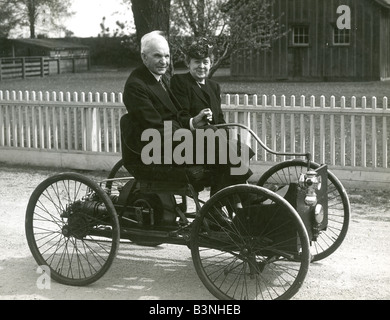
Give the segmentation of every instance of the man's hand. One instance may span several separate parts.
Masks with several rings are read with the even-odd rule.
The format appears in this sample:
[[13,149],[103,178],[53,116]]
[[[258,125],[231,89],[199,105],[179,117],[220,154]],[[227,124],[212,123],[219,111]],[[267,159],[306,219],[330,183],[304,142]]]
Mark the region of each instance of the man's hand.
[[212,113],[211,109],[207,108],[202,110],[201,110],[199,114],[193,118],[193,124],[194,128],[198,128],[204,126],[208,124],[212,121]]

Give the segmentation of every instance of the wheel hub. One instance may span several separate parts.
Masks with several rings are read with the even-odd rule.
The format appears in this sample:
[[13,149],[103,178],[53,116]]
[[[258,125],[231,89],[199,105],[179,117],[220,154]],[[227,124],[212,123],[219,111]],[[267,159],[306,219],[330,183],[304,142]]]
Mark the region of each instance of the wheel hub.
[[69,227],[70,226],[66,225],[62,228],[62,233],[65,237],[69,237],[70,236],[70,232]]
[[77,239],[82,239],[88,234],[89,226],[88,222],[86,218],[87,217],[77,216],[73,216],[68,219],[68,224],[64,225],[62,229],[62,233],[65,237],[69,237],[73,236]]

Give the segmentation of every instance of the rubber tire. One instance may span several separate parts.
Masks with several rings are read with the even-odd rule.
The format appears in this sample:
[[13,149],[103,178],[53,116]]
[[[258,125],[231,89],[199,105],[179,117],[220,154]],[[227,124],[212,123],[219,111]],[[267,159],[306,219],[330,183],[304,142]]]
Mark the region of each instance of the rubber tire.
[[[39,184],[32,194],[29,200],[26,212],[25,221],[25,231],[28,245],[33,256],[39,266],[48,266],[50,269],[50,275],[52,279],[62,284],[76,286],[83,286],[91,284],[101,278],[109,269],[116,255],[120,241],[120,232],[118,218],[114,207],[110,199],[104,191],[93,181],[87,177],[77,173],[62,173],[48,178]],[[103,264],[92,274],[88,276],[79,278],[73,278],[62,274],[52,267],[44,257],[37,242],[43,240],[39,233],[35,234],[34,229],[34,221],[37,217],[37,223],[44,221],[42,214],[38,213],[40,210],[42,196],[42,201],[46,198],[44,194],[48,188],[50,189],[57,183],[64,183],[67,181],[73,181],[89,188],[101,199],[107,211],[109,219],[112,223],[112,237],[108,245],[111,246],[107,250],[108,254]],[[60,218],[55,217],[55,213],[50,212],[49,215],[55,223],[60,229],[52,234],[63,234],[60,223]],[[53,203],[55,207],[58,205],[58,211],[62,211],[66,204],[62,203],[57,204]],[[67,243],[71,243],[77,240],[73,237],[68,237]],[[85,240],[77,239],[84,244]],[[59,251],[62,246],[58,246]],[[41,237],[41,239],[36,238]]]
[[[207,289],[217,298],[223,300],[229,300],[237,298],[228,294],[220,289],[209,276],[206,270],[207,266],[203,265],[200,252],[204,250],[200,246],[202,228],[205,224],[205,217],[215,204],[221,203],[222,199],[230,199],[237,194],[255,194],[268,199],[272,200],[286,210],[297,229],[302,250],[301,257],[293,262],[301,263],[299,270],[295,279],[292,283],[287,284],[291,286],[285,292],[275,297],[270,297],[271,299],[278,300],[289,299],[296,294],[304,281],[307,274],[310,262],[310,252],[308,236],[306,229],[301,219],[295,209],[283,198],[269,190],[264,188],[252,185],[234,185],[226,188],[218,192],[209,199],[201,209],[200,212],[193,223],[191,232],[190,245],[194,266],[200,279]],[[220,250],[221,254],[216,254],[215,257],[221,257],[223,263],[229,259],[222,257],[225,251],[217,248],[212,248],[215,250]],[[273,293],[271,288],[269,291]]]
[[[107,177],[107,179],[113,179],[121,177],[131,177],[131,174],[127,171],[123,165],[123,159],[120,159],[112,168]],[[108,181],[105,186],[107,190],[111,190],[112,188],[112,181]]]
[[[322,248],[317,248],[316,246],[315,252],[312,252],[312,262],[321,260],[327,257],[336,251],[341,245],[345,238],[350,224],[351,208],[348,196],[346,191],[342,184],[332,172],[328,170],[328,191],[331,184],[335,187],[333,188],[338,194],[343,206],[343,218],[341,230],[331,246],[324,250],[319,252]],[[272,176],[277,175],[281,176],[280,172],[286,169],[297,174],[302,171],[298,168],[307,168],[307,162],[300,159],[294,159],[292,160],[284,161],[272,167],[263,174],[256,185],[266,187],[266,184]],[[330,229],[323,231],[323,235],[330,239],[334,233]],[[310,169],[316,169],[322,166],[318,163],[310,162]],[[289,183],[286,179],[286,184]],[[313,243],[314,247],[317,244]]]

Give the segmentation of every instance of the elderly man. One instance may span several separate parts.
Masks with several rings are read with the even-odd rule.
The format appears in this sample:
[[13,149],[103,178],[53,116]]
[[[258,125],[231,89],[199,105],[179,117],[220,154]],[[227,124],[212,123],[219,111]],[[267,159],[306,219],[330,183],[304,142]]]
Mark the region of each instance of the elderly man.
[[212,115],[208,109],[202,111],[195,117],[191,118],[187,121],[181,121],[181,118],[186,118],[186,113],[171,92],[164,76],[169,66],[170,60],[170,53],[169,46],[164,36],[158,30],[145,35],[141,41],[141,54],[143,65],[132,72],[126,83],[124,91],[124,102],[128,112],[131,125],[132,134],[132,138],[127,140],[129,147],[137,153],[141,153],[142,148],[147,144],[141,141],[142,132],[147,129],[157,129],[164,136],[164,122],[168,121],[172,122],[172,130],[175,131],[180,128],[195,128],[207,124],[207,117]]
[[[128,114],[121,126],[123,138],[123,157],[125,166],[137,164],[145,164],[142,151],[149,144],[142,135],[147,131],[153,130],[161,135],[161,144],[173,143],[166,140],[172,138],[172,134],[179,130],[187,130],[193,138],[197,129],[206,126],[212,117],[211,110],[207,108],[202,110],[195,116],[190,116],[188,111],[183,108],[170,90],[164,76],[169,66],[170,60],[170,52],[168,43],[164,36],[158,30],[145,35],[141,40],[141,54],[143,65],[132,72],[125,85],[123,98]],[[232,182],[231,178],[226,183],[226,174],[216,170],[214,182],[219,185],[218,189]],[[248,176],[247,171],[243,176],[233,178],[235,183],[245,182]],[[172,154],[164,154],[163,158],[172,158]],[[176,141],[172,144],[178,145],[180,141]],[[169,163],[175,165],[175,160]]]

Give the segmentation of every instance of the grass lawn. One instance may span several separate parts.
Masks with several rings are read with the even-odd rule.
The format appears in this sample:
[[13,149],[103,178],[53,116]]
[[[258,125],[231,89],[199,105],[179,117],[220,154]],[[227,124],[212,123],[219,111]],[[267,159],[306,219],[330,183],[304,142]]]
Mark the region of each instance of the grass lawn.
[[[356,96],[359,106],[362,96],[367,97],[367,103],[370,107],[372,97],[377,97],[378,101],[378,106],[382,106],[382,101],[385,96],[390,97],[390,81],[384,82],[283,82],[272,82],[240,81],[229,79],[229,69],[222,69],[217,71],[213,79],[220,82],[223,94],[246,94],[251,95],[256,94],[259,96],[266,95],[269,97],[272,95],[279,97],[284,94],[287,98],[287,103],[289,103],[291,95],[295,95],[298,99],[303,94],[309,102],[309,96],[314,95],[319,102],[319,96],[324,95],[328,101],[333,94],[336,98],[336,102],[340,101],[340,96],[345,96],[347,101],[347,106],[352,96]],[[51,75],[50,77],[9,80],[0,81],[0,90],[31,91],[81,92],[98,92],[117,93],[122,92],[123,87],[131,69],[116,69],[93,67],[90,72],[71,74]],[[177,70],[177,72],[185,72],[185,70]]]

